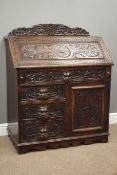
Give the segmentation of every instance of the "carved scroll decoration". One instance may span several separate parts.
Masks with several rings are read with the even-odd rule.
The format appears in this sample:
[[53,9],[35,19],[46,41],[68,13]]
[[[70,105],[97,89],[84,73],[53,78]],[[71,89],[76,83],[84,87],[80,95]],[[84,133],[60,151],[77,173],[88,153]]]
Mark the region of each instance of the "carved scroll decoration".
[[100,49],[98,44],[96,43],[90,44],[92,43],[81,43],[77,44],[73,43],[75,44],[53,44],[41,44],[31,45],[33,44],[27,45],[22,45],[21,49],[22,59],[28,61],[30,59],[38,60],[39,59],[58,59],[56,58],[63,59],[72,59],[89,58],[103,58],[103,56]]
[[22,109],[22,114],[25,120],[26,119],[34,118],[37,119],[44,118],[43,115],[43,113],[47,113],[45,114],[49,115],[49,119],[53,120],[54,118],[54,120],[58,118],[61,119],[64,117],[64,104],[62,103],[58,104],[60,103],[56,104],[52,104],[42,105],[34,105],[30,107],[26,106],[22,106],[21,111]]
[[21,100],[25,99],[24,100],[32,98],[34,99],[35,97],[35,99],[42,98],[63,98],[64,96],[64,90],[63,86],[42,86],[38,87],[26,87],[22,88],[20,93],[21,95]]
[[90,79],[95,80],[100,80],[104,79],[105,75],[105,73],[103,69],[98,69],[80,70],[81,69],[72,71],[71,70],[62,72],[53,71],[47,72],[46,71],[44,72],[25,72],[21,73],[20,78],[21,83],[28,83],[48,81],[54,81],[52,80],[59,81],[67,80],[70,81],[81,81]]
[[30,141],[39,141],[43,140],[52,139],[60,138],[64,136],[64,124],[63,122],[59,122],[55,123],[56,122],[50,123],[48,121],[48,126],[39,125],[41,124],[37,121],[25,121],[24,123],[24,127],[23,140],[24,142],[27,141],[25,142]]
[[73,28],[71,28],[65,25],[61,24],[38,24],[40,25],[35,25],[29,28],[25,28],[25,27],[15,29],[11,32],[8,34],[11,36],[27,36],[25,35],[29,36],[34,35],[32,36],[41,35],[65,35],[80,36],[88,36],[89,34],[90,33],[86,31],[86,30],[79,27]]

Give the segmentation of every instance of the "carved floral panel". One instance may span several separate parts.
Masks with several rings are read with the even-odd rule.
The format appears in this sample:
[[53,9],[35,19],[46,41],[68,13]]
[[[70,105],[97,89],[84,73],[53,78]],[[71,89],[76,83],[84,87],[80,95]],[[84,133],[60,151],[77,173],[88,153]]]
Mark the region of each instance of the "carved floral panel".
[[13,36],[9,36],[9,42],[11,50],[13,61],[15,68],[30,67],[53,67],[60,66],[60,67],[73,65],[71,66],[80,65],[99,65],[112,64],[112,61],[110,55],[102,38],[100,37],[91,37],[87,36],[84,37],[64,36],[16,36],[18,37]]
[[72,43],[70,44],[25,44],[25,45],[23,44],[19,47],[21,47],[21,51],[22,59],[26,61],[27,59],[27,61],[31,59],[33,60],[44,59],[70,59],[93,58],[103,58],[103,56],[98,43],[76,43],[72,44]]

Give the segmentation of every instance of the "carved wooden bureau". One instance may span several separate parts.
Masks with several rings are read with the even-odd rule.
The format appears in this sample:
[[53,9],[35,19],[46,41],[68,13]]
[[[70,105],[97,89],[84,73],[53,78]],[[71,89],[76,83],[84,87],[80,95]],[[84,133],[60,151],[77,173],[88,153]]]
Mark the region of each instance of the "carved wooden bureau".
[[66,26],[58,24],[40,24],[42,25],[37,25],[30,28],[19,28],[12,31],[6,40],[7,58],[7,81],[8,111],[8,134],[19,153],[23,153],[32,150],[44,150],[47,148],[55,148],[73,146],[81,144],[90,144],[96,142],[108,142],[109,111],[110,91],[111,69],[112,61],[102,38],[100,37],[93,37],[85,30],[81,28],[70,28]]

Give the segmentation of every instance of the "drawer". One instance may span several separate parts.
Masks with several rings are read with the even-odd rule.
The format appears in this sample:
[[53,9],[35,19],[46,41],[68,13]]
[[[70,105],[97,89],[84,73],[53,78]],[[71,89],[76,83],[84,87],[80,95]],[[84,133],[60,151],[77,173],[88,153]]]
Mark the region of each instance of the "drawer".
[[62,121],[54,122],[56,121],[50,122],[49,122],[43,125],[44,124],[42,124],[37,120],[33,121],[27,121],[23,122],[22,127],[22,137],[21,141],[23,142],[40,141],[44,141],[52,139],[56,139],[64,137],[64,122]]
[[33,71],[26,70],[22,71],[19,72],[19,79],[20,85],[24,85],[37,84],[42,84],[52,82],[54,83],[68,81],[84,81],[91,80],[89,81],[103,80],[105,77],[105,69],[103,68],[66,68],[64,69],[54,70],[40,71],[37,70]]
[[63,103],[54,103],[43,105],[35,105],[25,106],[25,105],[20,107],[21,109],[21,114],[22,118],[21,121],[22,141],[24,142],[33,141],[37,141],[53,139],[60,138],[65,136],[65,102],[61,102]]
[[37,83],[41,84],[52,81],[63,81],[63,76],[64,76],[62,72],[60,71],[51,71],[53,70],[47,71],[42,71],[38,70],[40,71],[37,70],[33,71],[35,70],[31,71],[32,70],[28,71],[30,70],[26,71],[25,69],[25,71],[21,71],[19,72],[20,84],[39,84]]
[[31,119],[33,120],[38,119],[39,121],[43,120],[47,121],[45,120],[64,120],[65,110],[65,102],[59,102],[57,103],[44,104],[36,105],[24,105],[20,106],[20,111],[22,118],[22,119],[26,120]]
[[105,76],[105,72],[104,69],[89,69],[85,68],[87,69],[77,69],[71,72],[70,77],[69,75],[69,80],[73,82],[74,81],[78,82],[85,81],[92,81],[103,80]]
[[46,99],[50,98],[55,99],[64,98],[65,94],[64,85],[52,85],[48,86],[27,86],[29,87],[25,86],[21,87],[20,90],[20,100],[38,99]]

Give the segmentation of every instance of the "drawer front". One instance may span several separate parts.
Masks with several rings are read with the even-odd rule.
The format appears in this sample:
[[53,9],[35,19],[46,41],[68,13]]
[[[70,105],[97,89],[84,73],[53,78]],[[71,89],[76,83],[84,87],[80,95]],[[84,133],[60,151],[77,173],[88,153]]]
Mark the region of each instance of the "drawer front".
[[52,86],[34,86],[24,87],[20,88],[20,99],[22,100],[37,99],[46,99],[51,98],[53,99],[64,98],[64,86],[60,85],[54,85]]
[[64,116],[65,106],[65,102],[60,102],[56,103],[45,104],[35,105],[23,105],[19,108],[21,108],[21,113],[22,119],[32,119],[47,120],[63,120]]
[[70,76],[69,79],[71,81],[86,81],[89,80],[87,81],[91,80],[94,81],[99,80],[103,80],[105,75],[105,73],[103,69],[84,69],[82,70],[74,70],[73,73],[72,71]]
[[63,121],[59,121],[55,123],[53,120],[53,122],[49,122],[46,124],[45,125],[41,124],[40,123],[40,122],[36,120],[34,121],[25,121],[22,126],[22,131],[23,129],[22,136],[22,142],[29,142],[40,141],[44,141],[52,139],[56,139],[64,137],[64,123]]
[[61,103],[54,104],[54,103],[43,105],[35,105],[25,106],[25,105],[21,107],[21,116],[23,117],[22,120],[22,139],[24,142],[29,141],[37,141],[52,139],[63,137],[64,137],[64,132],[65,114],[65,102],[63,102]]
[[46,71],[25,71],[20,71],[19,76],[21,85],[25,84],[26,86],[26,84],[41,83],[39,84],[46,82],[58,82],[56,81],[62,82],[67,80],[68,81],[85,81],[90,80],[94,81],[99,80],[103,80],[105,77],[105,72],[104,68],[98,68],[82,69],[80,68],[78,69],[67,68],[63,70],[54,71],[56,70]]

